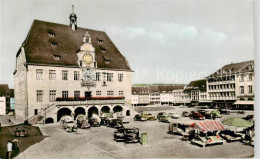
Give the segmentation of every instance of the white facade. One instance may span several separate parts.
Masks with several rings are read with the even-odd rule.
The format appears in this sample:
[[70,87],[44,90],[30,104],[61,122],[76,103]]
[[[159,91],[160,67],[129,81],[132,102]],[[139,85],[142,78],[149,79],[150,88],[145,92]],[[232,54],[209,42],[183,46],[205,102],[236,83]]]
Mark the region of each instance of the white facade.
[[191,100],[189,95],[186,93],[184,93],[184,89],[181,89],[177,90],[173,90],[173,98],[172,103],[177,104],[191,103],[190,102]]
[[6,113],[6,97],[0,97],[0,115],[5,115]]
[[132,105],[135,105],[139,103],[138,99],[139,97],[138,96],[140,95],[136,94],[133,94],[132,97]]

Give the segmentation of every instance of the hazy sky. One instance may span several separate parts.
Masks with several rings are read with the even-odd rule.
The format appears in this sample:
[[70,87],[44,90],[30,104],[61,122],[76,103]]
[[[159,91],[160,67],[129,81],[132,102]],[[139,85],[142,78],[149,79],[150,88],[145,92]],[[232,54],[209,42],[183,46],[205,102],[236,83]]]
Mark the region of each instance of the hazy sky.
[[1,43],[0,66],[0,83],[8,83],[10,87],[13,87],[13,78],[12,74],[15,68],[15,55],[25,38],[34,19],[70,25],[69,24],[69,15],[71,12],[71,5],[75,4],[75,12],[78,18],[78,26],[81,27],[105,31],[109,36],[123,55],[127,58],[131,68],[135,71],[133,75],[133,83],[188,83],[192,80],[200,79],[212,73],[224,65],[233,62],[239,62],[254,59],[253,26],[253,0],[197,0],[191,1],[187,0],[163,1],[120,1],[116,0],[90,1],[57,1],[59,0],[52,1],[46,0],[42,1],[34,0],[17,1],[11,0],[1,0]]

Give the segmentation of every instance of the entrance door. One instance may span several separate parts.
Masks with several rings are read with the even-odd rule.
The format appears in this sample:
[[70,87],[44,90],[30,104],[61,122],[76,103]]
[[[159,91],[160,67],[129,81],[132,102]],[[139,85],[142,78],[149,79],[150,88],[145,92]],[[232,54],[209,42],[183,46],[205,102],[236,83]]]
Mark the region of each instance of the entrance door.
[[85,91],[85,97],[91,97],[91,93],[93,92],[89,91]]

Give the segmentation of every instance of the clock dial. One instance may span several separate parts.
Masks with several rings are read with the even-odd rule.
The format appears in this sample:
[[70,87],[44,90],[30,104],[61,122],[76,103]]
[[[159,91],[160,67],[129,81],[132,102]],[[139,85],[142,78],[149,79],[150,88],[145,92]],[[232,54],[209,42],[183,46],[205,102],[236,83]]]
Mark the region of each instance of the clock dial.
[[88,53],[83,56],[83,60],[85,64],[89,65],[93,62],[93,58],[91,54]]

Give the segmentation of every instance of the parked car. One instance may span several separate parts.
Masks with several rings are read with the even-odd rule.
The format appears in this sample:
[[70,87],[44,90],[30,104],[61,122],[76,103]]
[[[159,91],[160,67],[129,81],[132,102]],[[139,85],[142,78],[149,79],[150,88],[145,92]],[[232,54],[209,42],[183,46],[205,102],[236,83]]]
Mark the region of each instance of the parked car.
[[197,111],[207,119],[212,119],[213,116],[212,115],[209,110],[201,109]]
[[77,123],[77,127],[83,129],[87,129],[91,127],[90,124],[89,124],[86,116],[82,114],[81,114],[77,116],[76,119]]
[[76,132],[77,131],[77,127],[76,123],[73,123],[75,122],[71,119],[67,120],[65,120],[63,125],[65,130],[68,132]]
[[168,113],[169,116],[174,119],[177,119],[181,116],[175,112],[171,112],[173,113]]
[[101,126],[101,119],[97,118],[90,118],[88,122],[89,122],[89,124],[93,127],[97,127]]
[[140,114],[136,114],[134,118],[135,121],[147,121],[147,118],[144,117]]
[[160,122],[164,122],[168,123],[173,121],[174,120],[170,117],[172,116],[166,115],[164,115],[160,117],[159,120]]
[[155,116],[150,113],[146,114],[148,113],[142,113],[141,116],[142,114],[142,118],[146,118],[148,120],[156,120],[157,119],[156,116]]
[[230,115],[231,111],[228,109],[220,109],[220,113],[223,114]]
[[190,120],[191,119],[203,120],[206,118],[204,116],[199,113],[195,113],[197,112],[190,114],[189,118],[190,116]]
[[123,128],[124,127],[123,124],[122,120],[118,119],[112,119],[108,121],[107,125],[108,127],[117,128]]
[[210,113],[211,115],[217,117],[217,118],[221,118],[222,117],[221,113],[217,110],[212,110]]
[[242,119],[248,120],[250,120],[254,119],[254,115],[247,115],[247,116]]
[[225,130],[220,132],[220,136],[228,142],[239,141],[243,140],[242,139],[242,135],[238,134],[233,131],[229,130]]
[[140,142],[139,129],[137,128],[120,128],[116,130],[115,129],[114,136],[114,140],[119,141],[123,141],[127,143],[133,142],[135,143]]
[[167,113],[165,112],[159,112],[157,115],[157,119],[160,119],[161,116],[167,115]]
[[15,136],[18,137],[24,137],[28,136],[28,134],[26,128],[23,126],[17,126],[15,132]]
[[189,116],[191,113],[187,111],[183,111],[182,116],[185,117],[189,117]]

